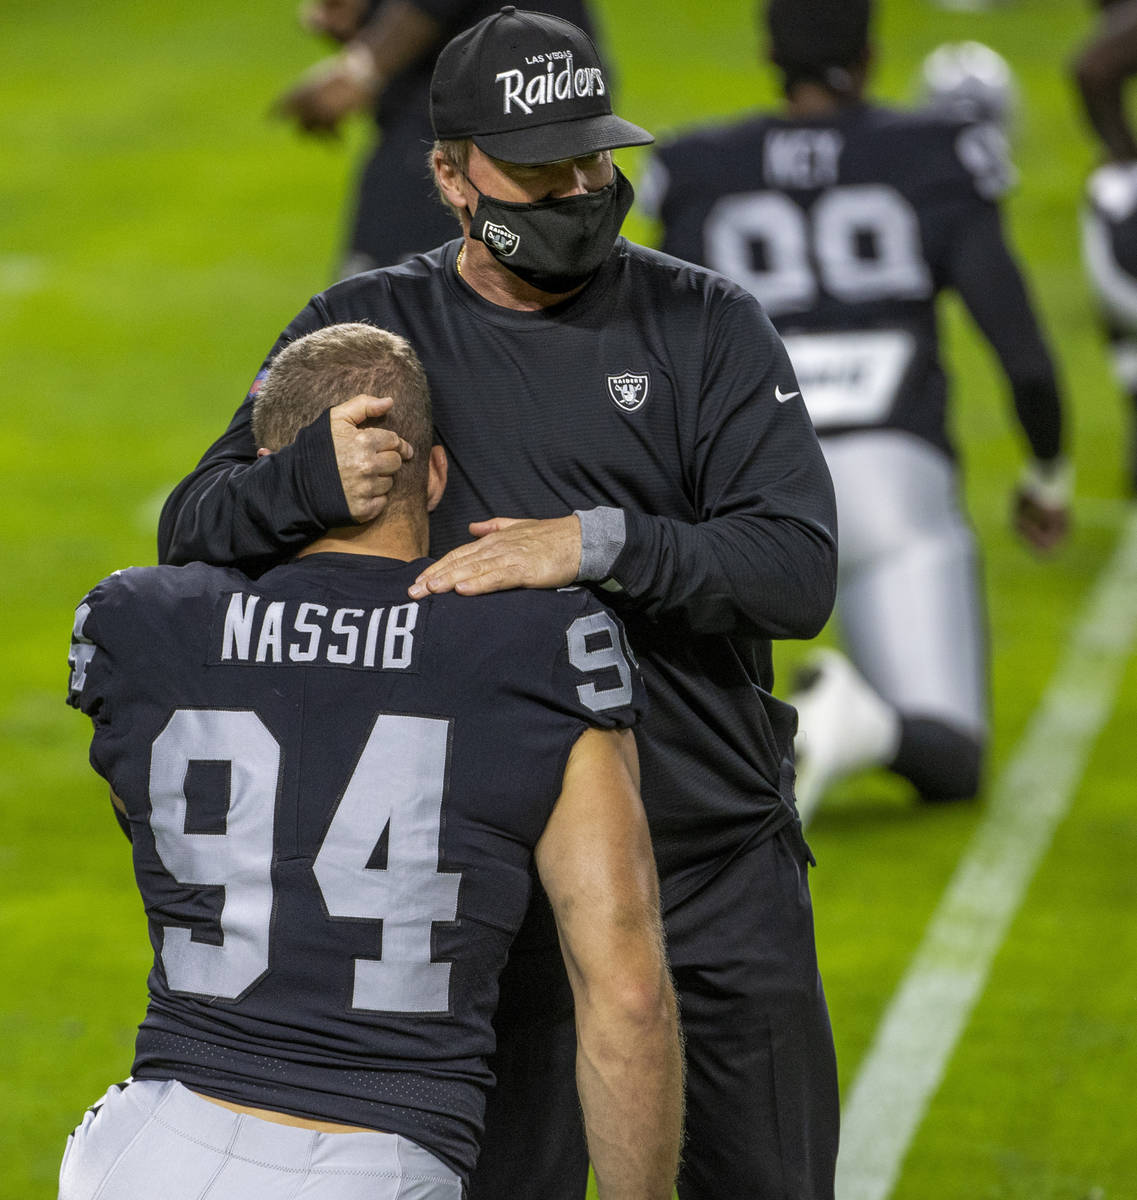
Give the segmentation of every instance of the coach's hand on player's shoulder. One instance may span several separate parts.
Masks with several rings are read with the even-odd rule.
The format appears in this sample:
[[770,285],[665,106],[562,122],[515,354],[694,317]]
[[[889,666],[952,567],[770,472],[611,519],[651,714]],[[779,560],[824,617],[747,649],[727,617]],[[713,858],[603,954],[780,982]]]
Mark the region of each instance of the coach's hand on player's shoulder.
[[404,462],[413,456],[412,447],[393,430],[369,423],[386,415],[393,402],[391,397],[378,398],[366,395],[359,395],[330,409],[330,426],[342,487],[352,517],[358,524],[374,519],[386,504],[386,495],[393,485],[394,477]]
[[579,520],[574,514],[565,517],[545,520],[497,518],[471,524],[469,530],[476,540],[453,550],[423,571],[409,590],[411,597],[420,598],[430,593],[456,591],[464,595],[475,595],[517,588],[554,588],[568,585],[576,581],[581,559],[581,529]]

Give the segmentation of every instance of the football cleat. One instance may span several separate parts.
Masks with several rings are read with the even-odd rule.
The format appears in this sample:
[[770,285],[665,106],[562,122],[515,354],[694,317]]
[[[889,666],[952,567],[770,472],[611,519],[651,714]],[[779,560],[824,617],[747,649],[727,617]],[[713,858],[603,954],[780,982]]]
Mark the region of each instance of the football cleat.
[[809,822],[828,787],[838,779],[861,769],[888,764],[896,754],[900,738],[900,717],[896,710],[884,701],[844,655],[830,648],[814,652],[795,678],[795,690],[788,700],[798,711],[798,729],[794,744],[798,766],[795,788],[798,809],[803,825]]

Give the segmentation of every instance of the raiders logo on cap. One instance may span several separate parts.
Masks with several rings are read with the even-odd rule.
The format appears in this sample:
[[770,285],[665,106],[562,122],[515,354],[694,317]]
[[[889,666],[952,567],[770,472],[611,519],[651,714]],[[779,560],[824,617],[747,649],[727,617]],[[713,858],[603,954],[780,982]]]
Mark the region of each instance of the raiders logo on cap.
[[506,162],[534,164],[552,162],[630,145],[646,145],[653,140],[649,132],[612,113],[610,88],[596,46],[584,31],[567,20],[545,13],[534,13],[508,5],[453,38],[440,52],[432,77],[429,108],[436,138],[444,140],[471,138],[484,153]]
[[481,240],[504,256],[510,256],[516,251],[520,242],[519,236],[505,226],[490,222],[486,222],[482,231]]

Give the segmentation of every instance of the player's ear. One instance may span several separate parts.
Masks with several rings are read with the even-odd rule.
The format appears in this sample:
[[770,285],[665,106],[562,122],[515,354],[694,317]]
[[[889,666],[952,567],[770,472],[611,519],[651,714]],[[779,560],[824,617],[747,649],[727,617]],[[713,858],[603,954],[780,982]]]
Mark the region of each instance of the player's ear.
[[428,469],[427,504],[427,511],[432,512],[437,506],[441,499],[446,487],[448,468],[448,460],[442,445],[435,445],[431,447]]

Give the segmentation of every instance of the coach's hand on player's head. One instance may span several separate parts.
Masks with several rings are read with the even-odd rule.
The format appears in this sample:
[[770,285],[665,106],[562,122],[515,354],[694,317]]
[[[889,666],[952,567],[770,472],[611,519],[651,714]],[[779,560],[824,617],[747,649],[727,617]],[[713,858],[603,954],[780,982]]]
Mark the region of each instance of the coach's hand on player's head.
[[329,410],[331,432],[342,486],[352,518],[359,524],[374,519],[386,505],[386,497],[403,462],[414,456],[412,446],[392,430],[372,423],[386,414],[393,404],[392,398],[359,395]]
[[420,598],[430,593],[456,591],[465,595],[475,595],[517,588],[553,588],[569,585],[577,579],[581,560],[581,525],[575,514],[564,517],[545,520],[497,518],[471,524],[468,529],[477,540],[454,549],[423,571],[409,590],[411,597]]

